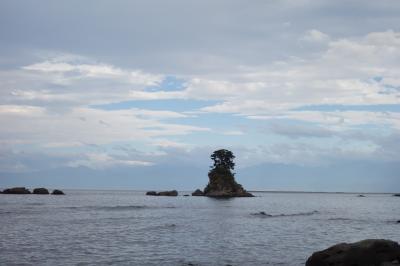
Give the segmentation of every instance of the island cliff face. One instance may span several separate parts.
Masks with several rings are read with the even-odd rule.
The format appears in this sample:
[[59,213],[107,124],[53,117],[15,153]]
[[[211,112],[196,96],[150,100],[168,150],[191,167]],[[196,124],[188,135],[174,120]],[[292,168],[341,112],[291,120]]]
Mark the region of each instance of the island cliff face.
[[211,158],[214,162],[214,164],[211,168],[208,175],[209,179],[209,183],[204,190],[204,196],[215,197],[253,197],[253,195],[245,190],[242,186],[235,181],[234,176],[233,170],[235,165],[233,161],[235,157],[232,153],[233,152],[223,149],[214,152],[211,156]]

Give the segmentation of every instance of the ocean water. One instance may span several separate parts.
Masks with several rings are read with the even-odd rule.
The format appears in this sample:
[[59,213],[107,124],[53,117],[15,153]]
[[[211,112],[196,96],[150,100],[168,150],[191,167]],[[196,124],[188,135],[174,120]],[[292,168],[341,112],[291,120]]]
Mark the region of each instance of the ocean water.
[[[400,198],[387,194],[365,194],[367,197],[357,197],[357,194],[311,193],[253,193],[258,197],[250,198],[216,199],[203,197],[159,197],[145,196],[143,191],[87,191],[71,190],[64,196],[36,195],[0,195],[0,265],[304,265],[305,261],[314,251],[323,249],[339,242],[351,242],[369,238],[382,238],[400,241],[400,224],[395,222],[400,219]],[[257,215],[263,211],[268,215]]]

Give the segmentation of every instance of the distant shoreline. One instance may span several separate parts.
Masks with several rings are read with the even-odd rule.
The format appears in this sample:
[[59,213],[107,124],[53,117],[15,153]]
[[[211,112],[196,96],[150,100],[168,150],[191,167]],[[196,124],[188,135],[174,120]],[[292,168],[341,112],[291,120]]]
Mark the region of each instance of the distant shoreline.
[[336,192],[312,191],[283,191],[265,190],[249,190],[250,192],[263,193],[291,193],[314,194],[391,194],[389,195],[394,194],[398,192],[339,192],[341,191]]
[[[301,191],[279,190],[248,190],[249,192],[256,193],[269,193],[280,194],[278,193],[285,194],[353,194],[386,195],[390,195],[398,193],[399,192],[352,192],[330,191]],[[110,189],[102,188],[62,188],[63,190],[78,191],[119,191],[123,192],[124,191],[128,192],[130,191],[141,192],[145,192],[150,190],[148,189],[137,189],[115,188],[108,188]],[[193,192],[194,190],[183,189],[177,191],[181,192]],[[7,188],[8,187],[0,187],[0,191]]]

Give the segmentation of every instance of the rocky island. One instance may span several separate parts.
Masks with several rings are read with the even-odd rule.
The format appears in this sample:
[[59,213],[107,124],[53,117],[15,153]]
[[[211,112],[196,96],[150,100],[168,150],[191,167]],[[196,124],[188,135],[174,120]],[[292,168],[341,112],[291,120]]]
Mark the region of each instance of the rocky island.
[[191,194],[194,196],[223,197],[253,197],[253,195],[245,190],[242,186],[235,181],[233,170],[234,170],[235,164],[233,160],[235,157],[231,151],[224,149],[219,149],[221,150],[214,151],[211,157],[213,164],[208,174],[209,182],[203,191],[198,189]]

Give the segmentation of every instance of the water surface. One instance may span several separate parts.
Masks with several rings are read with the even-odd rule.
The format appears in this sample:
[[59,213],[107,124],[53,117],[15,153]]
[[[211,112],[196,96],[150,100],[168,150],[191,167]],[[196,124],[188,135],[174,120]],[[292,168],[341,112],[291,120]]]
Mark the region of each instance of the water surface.
[[[132,191],[85,191],[71,190],[64,196],[38,195],[0,195],[0,265],[228,265],[304,265],[305,260],[315,251],[340,242],[351,242],[369,238],[386,238],[400,242],[400,225],[395,222],[400,219],[400,198],[385,194],[365,194],[367,197],[359,197],[355,194],[315,193],[269,193],[257,192],[255,198],[214,199],[203,197],[157,197],[145,196],[144,192]],[[262,211],[267,215],[258,215]]]

